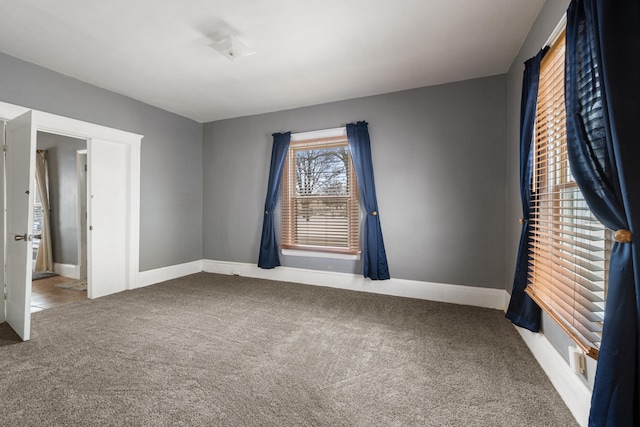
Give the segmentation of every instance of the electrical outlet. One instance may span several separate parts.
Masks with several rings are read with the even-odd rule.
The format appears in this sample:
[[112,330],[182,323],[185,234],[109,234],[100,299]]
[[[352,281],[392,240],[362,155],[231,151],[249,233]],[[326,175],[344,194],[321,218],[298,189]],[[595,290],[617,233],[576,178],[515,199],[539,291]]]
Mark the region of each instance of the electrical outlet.
[[586,367],[586,362],[584,353],[579,348],[575,347],[569,346],[569,360],[572,371],[576,374],[580,375],[585,373]]

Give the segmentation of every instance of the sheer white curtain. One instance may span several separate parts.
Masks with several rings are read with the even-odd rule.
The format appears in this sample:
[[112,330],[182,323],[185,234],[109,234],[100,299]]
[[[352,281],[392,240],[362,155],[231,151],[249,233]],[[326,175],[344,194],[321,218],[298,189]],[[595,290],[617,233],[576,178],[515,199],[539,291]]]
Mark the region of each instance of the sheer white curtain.
[[42,272],[49,272],[53,271],[52,249],[51,241],[50,214],[49,195],[47,183],[47,169],[46,150],[37,150],[36,159],[36,183],[38,192],[41,200],[42,210],[42,235],[38,249],[36,260],[35,271]]

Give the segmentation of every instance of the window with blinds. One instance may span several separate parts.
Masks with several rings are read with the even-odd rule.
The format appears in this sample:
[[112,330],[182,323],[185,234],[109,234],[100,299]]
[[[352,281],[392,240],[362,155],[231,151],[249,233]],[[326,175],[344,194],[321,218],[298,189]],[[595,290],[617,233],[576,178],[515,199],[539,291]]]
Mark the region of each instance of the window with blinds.
[[541,64],[533,157],[532,210],[530,217],[531,236],[530,245],[531,259],[527,292],[549,316],[561,326],[589,356],[597,359],[603,325],[608,273],[608,261],[612,238],[610,233],[592,214],[571,174],[568,159],[566,140],[566,120],[564,96],[565,36],[564,32],[546,54]]
[[320,251],[356,255],[359,251],[359,193],[346,136],[338,136],[309,140],[295,141],[291,142],[284,168],[282,186],[282,231],[281,248]]
[[32,258],[33,262],[32,265],[35,270],[37,255],[41,239],[36,236],[41,236],[43,231],[43,220],[44,222],[42,205],[37,184],[34,187],[34,195],[33,218],[33,227],[32,254]]

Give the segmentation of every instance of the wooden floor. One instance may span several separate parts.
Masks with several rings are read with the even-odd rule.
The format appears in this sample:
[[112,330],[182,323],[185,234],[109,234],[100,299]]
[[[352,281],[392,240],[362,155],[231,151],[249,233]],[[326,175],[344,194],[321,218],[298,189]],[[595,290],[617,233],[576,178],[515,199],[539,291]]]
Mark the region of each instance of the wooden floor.
[[32,313],[86,299],[87,297],[87,291],[81,291],[56,288],[54,285],[62,283],[75,281],[75,279],[63,276],[55,276],[53,277],[37,280],[32,282],[31,308]]

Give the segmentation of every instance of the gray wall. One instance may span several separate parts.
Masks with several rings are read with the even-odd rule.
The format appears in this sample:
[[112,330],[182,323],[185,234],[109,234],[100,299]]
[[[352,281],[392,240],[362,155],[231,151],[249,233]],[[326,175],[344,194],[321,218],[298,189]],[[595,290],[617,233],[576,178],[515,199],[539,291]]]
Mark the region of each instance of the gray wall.
[[14,104],[144,135],[141,152],[141,199],[140,266],[141,271],[202,259],[202,124],[117,94],[0,53],[0,101]]
[[50,215],[53,259],[54,263],[78,265],[78,252],[77,248],[78,228],[77,224],[78,198],[76,159],[76,150],[86,149],[86,140],[77,139],[38,131],[37,140],[37,148],[47,150],[47,162],[49,179]]
[[[505,287],[510,293],[512,285],[521,228],[517,220],[521,217],[521,211],[519,187],[519,131],[520,107],[524,61],[536,55],[539,50],[544,46],[569,6],[570,0],[545,1],[544,6],[531,29],[518,55],[511,66],[507,76],[507,181],[507,221],[506,264],[507,270]],[[568,361],[568,346],[575,346],[574,342],[547,316],[543,314],[542,330],[546,337],[564,358]],[[585,381],[592,385],[596,362],[587,356],[587,372],[584,377]]]
[[[361,119],[369,122],[380,215],[391,275],[398,278],[503,289],[505,281],[505,195],[506,79],[504,75],[290,110],[209,123],[204,126],[204,243],[203,254],[205,259],[253,263],[257,261],[273,132],[288,131],[299,132],[338,127]],[[280,258],[284,266],[362,273],[362,263],[286,256]]]

